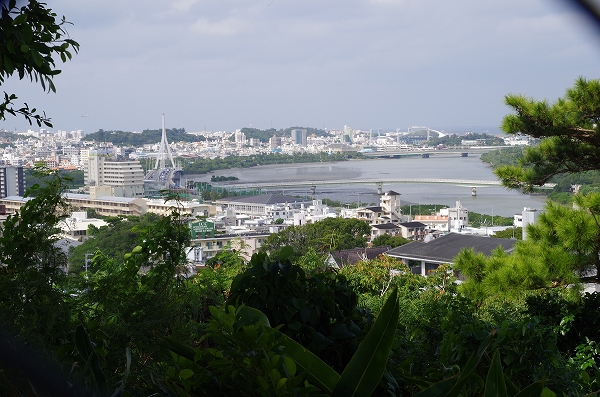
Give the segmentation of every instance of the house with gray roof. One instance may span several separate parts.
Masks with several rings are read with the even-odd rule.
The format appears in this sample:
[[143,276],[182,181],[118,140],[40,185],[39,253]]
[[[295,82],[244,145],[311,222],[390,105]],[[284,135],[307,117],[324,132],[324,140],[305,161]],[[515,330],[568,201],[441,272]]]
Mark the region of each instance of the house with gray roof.
[[362,261],[374,259],[388,251],[391,248],[388,246],[383,246],[381,247],[357,248],[334,251],[331,252],[326,260],[329,266],[339,269],[345,266],[350,266]]
[[515,244],[517,240],[512,239],[494,238],[485,236],[455,233],[451,233],[427,242],[415,241],[395,248],[385,253],[387,255],[401,260],[409,266],[414,274],[420,274],[425,276],[433,271],[443,264],[453,264],[454,259],[463,248],[472,248],[477,253],[481,253],[485,255],[490,255],[494,249],[500,247],[506,252],[512,252]]

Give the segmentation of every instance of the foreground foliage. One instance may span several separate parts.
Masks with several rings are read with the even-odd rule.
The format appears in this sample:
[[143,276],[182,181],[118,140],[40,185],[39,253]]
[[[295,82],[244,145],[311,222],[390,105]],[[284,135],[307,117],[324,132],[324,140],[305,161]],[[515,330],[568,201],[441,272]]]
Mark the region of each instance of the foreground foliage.
[[[61,72],[56,66],[56,56],[64,62],[72,58],[72,51],[78,52],[80,45],[69,37],[64,27],[67,23],[64,17],[58,19],[56,14],[43,3],[33,0],[28,0],[26,4],[18,6],[16,0],[1,1],[0,11],[0,86],[9,78],[16,73],[21,80],[25,78],[40,83],[44,91],[55,92],[53,77]],[[30,108],[27,103],[20,107],[15,107],[14,101],[18,99],[16,95],[4,92],[4,98],[0,102],[0,120],[4,120],[7,114],[23,116],[31,125],[33,121],[40,126],[44,125],[53,127],[45,113],[39,114],[35,108]]]
[[[314,248],[299,257],[288,246],[268,254],[259,252],[247,264],[237,246],[230,247],[194,276],[185,274],[185,248],[189,242],[188,230],[177,214],[136,223],[135,246],[126,254],[97,251],[87,277],[82,272],[64,273],[67,258],[52,246],[55,223],[67,212],[59,198],[64,186],[58,173],[50,173],[48,187],[34,189],[35,198],[4,224],[0,245],[0,325],[19,348],[17,355],[44,365],[44,371],[69,392],[102,396],[122,393],[133,396],[165,395],[352,395],[454,395],[473,396],[496,391],[501,395],[539,395],[542,384],[548,394],[583,396],[599,389],[598,296],[577,294],[567,287],[566,270],[552,283],[541,283],[549,273],[536,273],[534,264],[555,254],[562,264],[593,268],[594,227],[598,197],[582,196],[579,210],[559,208],[538,224],[539,243],[549,255],[523,247],[523,272],[533,269],[532,277],[494,287],[494,280],[505,280],[494,272],[513,264],[498,253],[493,258],[469,258],[473,277],[459,288],[452,269],[443,265],[426,278],[412,274],[404,264],[385,256],[334,271]],[[15,395],[42,395],[43,382],[4,354],[0,356],[0,385]],[[396,320],[381,328],[376,325],[384,318]],[[127,224],[127,219],[114,219],[111,227]],[[106,247],[99,241],[110,237],[97,232],[98,247]],[[577,234],[576,240],[561,233]]]

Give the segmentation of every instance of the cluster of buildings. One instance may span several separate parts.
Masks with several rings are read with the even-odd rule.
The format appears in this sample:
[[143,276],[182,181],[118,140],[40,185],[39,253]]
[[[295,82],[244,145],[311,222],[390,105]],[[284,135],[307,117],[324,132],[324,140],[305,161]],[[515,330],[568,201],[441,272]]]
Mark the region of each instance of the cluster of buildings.
[[[228,245],[235,244],[248,256],[257,251],[268,236],[292,225],[298,226],[337,216],[365,220],[371,227],[371,240],[385,234],[402,237],[417,242],[427,242],[430,248],[450,234],[466,236],[476,233],[468,227],[468,210],[458,201],[455,207],[441,209],[437,214],[413,216],[401,213],[400,193],[389,191],[382,194],[378,205],[352,209],[343,209],[338,213],[317,199],[308,199],[272,194],[253,196],[236,196],[218,200],[210,204],[197,201],[171,202],[153,198],[162,189],[182,188],[182,169],[177,167],[173,158],[218,157],[276,152],[289,153],[358,150],[366,144],[387,146],[399,144],[403,135],[398,131],[374,137],[372,131],[351,130],[348,126],[341,130],[332,130],[329,137],[307,136],[307,129],[293,129],[289,137],[273,137],[266,143],[247,138],[242,131],[209,133],[197,133],[207,138],[200,142],[168,144],[163,121],[163,136],[160,143],[135,148],[114,146],[109,141],[101,144],[83,141],[84,131],[60,131],[53,133],[45,129],[20,134],[18,139],[0,148],[0,219],[19,210],[30,199],[23,197],[26,188],[23,171],[25,167],[41,162],[51,168],[78,169],[84,172],[85,188],[65,194],[64,198],[73,209],[72,215],[61,224],[65,237],[78,242],[83,240],[90,225],[101,227],[105,225],[104,221],[86,216],[91,211],[103,216],[132,215],[140,216],[146,213],[169,214],[175,206],[189,221],[194,235],[189,255],[192,262],[203,263]],[[440,259],[420,262],[419,272],[426,274]],[[156,168],[144,170],[140,160],[146,158],[155,159]],[[525,214],[515,222],[529,222],[530,216]],[[427,140],[432,130],[422,127],[414,127],[425,131]],[[406,260],[418,260],[409,256]],[[415,137],[415,130],[410,132]]]

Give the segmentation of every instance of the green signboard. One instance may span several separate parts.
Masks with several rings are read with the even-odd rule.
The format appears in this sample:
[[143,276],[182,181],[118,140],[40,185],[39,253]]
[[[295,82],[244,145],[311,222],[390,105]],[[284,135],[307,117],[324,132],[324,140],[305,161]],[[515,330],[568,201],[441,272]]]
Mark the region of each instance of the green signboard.
[[[192,239],[203,238],[207,237],[207,233],[210,233],[210,237],[214,237],[214,223],[202,220],[201,221],[191,222],[189,223],[189,227]],[[200,237],[197,236],[200,235]]]

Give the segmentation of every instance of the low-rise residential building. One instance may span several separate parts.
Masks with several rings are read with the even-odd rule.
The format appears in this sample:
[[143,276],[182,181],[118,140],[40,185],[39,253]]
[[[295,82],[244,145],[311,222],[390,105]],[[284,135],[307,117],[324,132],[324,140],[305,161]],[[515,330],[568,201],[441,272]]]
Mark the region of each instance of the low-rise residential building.
[[426,225],[427,230],[437,230],[445,232],[449,231],[449,217],[446,215],[416,215],[413,217],[413,221],[420,222]]
[[380,198],[380,205],[360,208],[355,210],[344,210],[343,215],[345,217],[353,217],[367,222],[371,225],[375,225],[400,222],[402,218],[401,215],[401,207],[400,194],[391,190],[384,193]]
[[271,233],[248,233],[246,234],[216,234],[213,236],[207,236],[194,239],[191,241],[191,245],[199,253],[200,261],[202,262],[215,256],[218,252],[222,250],[229,244],[235,244],[234,248],[239,250],[245,259],[249,259],[253,254],[257,252],[264,241]]
[[373,239],[379,236],[386,234],[393,236],[401,235],[401,228],[399,225],[392,223],[385,223],[383,224],[371,225],[371,238]]
[[468,216],[468,208],[463,207],[460,200],[458,200],[455,207],[445,208],[441,209],[439,215],[448,217],[448,230],[458,232],[463,229],[469,225]]
[[398,225],[400,229],[400,235],[405,238],[409,240],[420,241],[424,240],[427,233],[426,229],[426,225],[420,222],[409,222],[399,223]]
[[308,203],[303,199],[295,197],[276,194],[262,194],[264,195],[246,196],[237,196],[229,197],[217,200],[216,204],[224,209],[229,209],[234,211],[238,214],[245,214],[254,217],[262,217],[271,218],[275,220],[279,218],[289,217],[288,215],[293,216],[292,210],[299,210],[302,204]]
[[485,236],[456,233],[449,233],[449,234],[439,237],[428,242],[415,241],[395,248],[385,253],[387,255],[401,260],[411,268],[412,273],[426,276],[443,264],[453,264],[454,259],[463,248],[470,248],[474,249],[476,253],[481,253],[485,255],[490,255],[494,249],[501,246],[504,251],[508,252],[512,251],[517,240],[509,239],[485,237]]
[[82,241],[87,237],[87,234],[90,224],[98,228],[108,225],[105,221],[100,219],[88,218],[87,212],[73,212],[70,217],[59,221],[58,226],[62,231],[63,235],[75,240]]
[[361,261],[370,260],[374,259],[388,251],[391,247],[385,246],[382,247],[359,248],[340,250],[331,252],[326,260],[327,264],[332,267],[339,269],[345,266],[353,265]]
[[[102,196],[97,198],[93,198],[86,194],[65,193],[63,196],[66,202],[70,205],[77,211],[82,211],[93,210],[100,215],[106,216],[127,215],[131,215],[140,216],[146,213],[146,200],[139,198],[133,198],[106,196]],[[19,196],[11,196],[0,199],[0,204],[5,206],[7,214],[13,214],[19,210],[30,198],[26,198]]]
[[178,213],[182,215],[194,217],[198,216],[203,217],[207,217],[215,214],[215,206],[209,204],[205,204],[194,201],[175,201],[171,200],[167,201],[156,199],[146,199],[146,212],[155,213],[159,215],[166,216],[170,215],[174,209],[177,209]]

